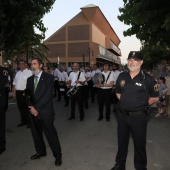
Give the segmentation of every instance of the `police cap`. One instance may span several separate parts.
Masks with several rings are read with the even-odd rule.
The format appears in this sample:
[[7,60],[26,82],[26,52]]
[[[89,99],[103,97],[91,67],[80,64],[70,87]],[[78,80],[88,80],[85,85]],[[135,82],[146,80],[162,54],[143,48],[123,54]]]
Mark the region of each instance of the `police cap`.
[[128,56],[128,59],[141,60],[143,60],[141,53],[138,51],[131,51]]

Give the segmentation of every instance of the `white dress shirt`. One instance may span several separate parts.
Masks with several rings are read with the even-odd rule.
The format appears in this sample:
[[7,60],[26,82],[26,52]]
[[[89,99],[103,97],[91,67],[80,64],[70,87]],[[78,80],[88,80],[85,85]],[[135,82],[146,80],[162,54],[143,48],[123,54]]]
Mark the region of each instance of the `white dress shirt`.
[[[104,72],[104,71],[102,73],[104,75],[105,78],[104,84],[110,84],[111,81],[114,81],[114,79],[113,79],[113,72],[111,71]],[[100,87],[101,89],[111,89],[112,87]],[[110,74],[109,78],[108,78],[108,75]],[[108,79],[107,79],[108,78]]]
[[94,70],[91,72],[91,78],[93,78],[96,73],[100,73],[102,72],[98,69]]
[[[71,81],[71,86],[75,85],[75,81],[77,80],[79,73],[79,71],[75,72],[71,72],[69,76],[69,80]],[[78,80],[82,82],[84,82],[86,80],[83,73],[81,72]],[[76,86],[82,86],[79,82]]]
[[112,71],[113,73],[114,85],[115,85],[118,77],[120,73],[120,71],[116,70],[117,71]]
[[59,81],[68,81],[68,76],[67,72],[63,71],[64,72],[60,72],[58,78]]
[[16,90],[25,90],[26,88],[27,78],[31,76],[32,76],[32,71],[31,71],[26,68],[26,69],[22,71],[18,71],[16,75],[15,76],[13,83],[13,85],[14,85]]

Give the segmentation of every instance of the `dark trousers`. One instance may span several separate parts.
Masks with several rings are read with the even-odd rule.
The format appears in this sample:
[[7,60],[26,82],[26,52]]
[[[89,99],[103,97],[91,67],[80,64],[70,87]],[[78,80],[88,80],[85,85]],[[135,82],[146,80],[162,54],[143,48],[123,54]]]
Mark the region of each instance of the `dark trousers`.
[[8,101],[10,88],[9,87],[5,87],[5,91],[6,99],[6,108],[5,106],[6,110],[7,112],[8,106]]
[[[61,99],[60,86],[58,80],[55,80],[54,83],[54,96],[56,96],[56,93],[58,96],[58,100],[62,100]],[[57,93],[56,92],[57,90]]]
[[69,103],[69,97],[66,95],[69,89],[69,87],[68,89],[66,85],[59,85],[60,90],[61,89],[64,89],[64,91],[59,90],[61,91],[58,93],[60,93],[59,97],[60,95],[60,100],[62,95],[64,96],[65,104],[68,105]]
[[46,154],[46,148],[45,143],[43,137],[43,131],[46,137],[53,154],[53,156],[57,159],[61,159],[61,148],[60,143],[58,137],[58,135],[53,123],[53,119],[51,118],[38,119],[38,118],[32,115],[28,116],[30,117],[31,130],[34,142],[36,152],[42,154]]
[[89,92],[89,86],[88,85],[84,85],[82,88],[83,88],[83,97],[84,101],[83,102],[86,109],[88,108],[88,100],[89,94],[88,96]]
[[21,123],[25,123],[29,124],[29,118],[28,120],[29,111],[28,106],[26,104],[26,100],[24,94],[23,96],[24,92],[25,91],[22,91],[16,90],[16,96],[18,108],[21,116]]
[[69,97],[67,95],[68,90],[69,92],[69,88],[65,87],[64,97],[65,103],[67,106],[69,103]]
[[5,106],[6,108],[6,103],[4,102],[6,102],[5,98],[6,98],[5,94],[5,90],[1,92],[0,93],[0,150],[3,150],[4,149],[6,144],[5,133],[6,117],[6,110]]
[[111,106],[110,101],[111,89],[98,89],[98,97],[97,95],[98,100],[99,116],[99,117],[103,118],[104,104],[105,106],[106,111],[105,115],[105,118],[108,118],[109,120],[111,112],[111,108],[110,108]]
[[80,118],[84,118],[84,114],[83,103],[83,88],[81,87],[79,87],[79,90],[75,93],[77,94],[74,94],[71,98],[71,117],[75,117],[75,110],[76,102],[77,102],[79,110]]
[[131,134],[133,139],[134,145],[134,163],[135,169],[140,170],[146,170],[147,163],[146,150],[146,141],[147,121],[147,115],[144,113],[143,115],[129,116],[124,115],[121,113],[119,113],[118,116],[118,150],[116,158],[116,162],[121,165],[123,166],[125,165],[128,151],[128,147],[130,135]]

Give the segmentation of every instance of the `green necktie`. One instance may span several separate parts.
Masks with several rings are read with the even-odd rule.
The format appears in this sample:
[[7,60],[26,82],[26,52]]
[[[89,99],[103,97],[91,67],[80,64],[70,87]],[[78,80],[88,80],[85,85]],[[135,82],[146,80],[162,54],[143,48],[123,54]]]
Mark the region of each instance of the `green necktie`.
[[35,76],[34,79],[34,91],[35,93],[38,83],[38,76]]

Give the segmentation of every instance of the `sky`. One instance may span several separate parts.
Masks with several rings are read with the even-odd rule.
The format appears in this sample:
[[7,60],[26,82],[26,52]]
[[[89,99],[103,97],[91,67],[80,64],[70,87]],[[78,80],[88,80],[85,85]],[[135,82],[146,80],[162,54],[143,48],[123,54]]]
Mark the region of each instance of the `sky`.
[[129,27],[122,22],[118,20],[117,16],[120,15],[119,8],[124,6],[123,5],[123,0],[60,0],[56,0],[51,11],[44,16],[43,21],[44,24],[47,29],[46,34],[46,39],[49,37],[65,24],[76,15],[80,12],[82,12],[80,8],[88,5],[91,4],[98,6],[118,36],[121,41],[119,47],[122,53],[121,60],[124,65],[126,62],[127,57],[130,51],[139,51],[141,46],[140,42],[136,37],[135,35],[130,37],[124,37],[123,35],[123,31],[127,30]]

